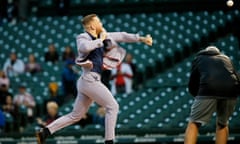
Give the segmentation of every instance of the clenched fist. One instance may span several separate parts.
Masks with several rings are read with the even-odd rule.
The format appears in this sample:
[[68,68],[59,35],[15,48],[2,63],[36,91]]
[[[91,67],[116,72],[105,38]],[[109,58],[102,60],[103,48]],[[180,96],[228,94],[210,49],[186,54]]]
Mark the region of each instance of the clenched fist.
[[144,37],[140,37],[139,40],[144,43],[150,46],[152,46],[152,42],[153,42],[151,35],[147,35]]

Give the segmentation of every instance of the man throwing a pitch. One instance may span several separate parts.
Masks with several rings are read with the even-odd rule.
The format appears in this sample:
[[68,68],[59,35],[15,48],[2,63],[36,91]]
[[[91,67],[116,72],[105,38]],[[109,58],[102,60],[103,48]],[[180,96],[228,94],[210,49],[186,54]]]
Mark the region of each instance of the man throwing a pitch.
[[[104,65],[111,65],[111,61],[112,59],[115,63],[118,59],[114,59],[114,55],[109,59],[110,63],[104,63],[104,57],[107,52],[113,49],[120,49],[117,42],[142,42],[148,45],[152,46],[152,40],[151,36],[141,37],[136,34],[132,34],[124,32],[111,32],[107,33],[103,27],[100,20],[96,14],[91,14],[83,17],[82,22],[85,32],[77,36],[77,41],[78,57],[76,60],[76,64],[81,66],[83,71],[81,76],[77,82],[77,86],[78,94],[76,98],[72,112],[59,118],[44,128],[39,130],[36,134],[38,144],[44,144],[47,137],[52,134],[61,129],[77,122],[81,119],[88,110],[90,105],[95,102],[106,109],[105,122],[105,144],[113,144],[115,137],[115,128],[119,106],[117,102],[111,93],[103,83],[101,83],[101,75],[102,69]],[[120,59],[119,63],[122,61]]]

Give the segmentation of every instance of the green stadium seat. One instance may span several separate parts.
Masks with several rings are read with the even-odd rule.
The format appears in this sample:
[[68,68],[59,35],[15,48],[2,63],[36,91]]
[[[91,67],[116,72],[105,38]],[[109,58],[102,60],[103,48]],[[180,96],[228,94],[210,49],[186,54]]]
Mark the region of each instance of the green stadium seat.
[[91,125],[86,125],[84,128],[84,129],[89,130],[103,130],[104,128],[102,125],[98,124],[89,124]]

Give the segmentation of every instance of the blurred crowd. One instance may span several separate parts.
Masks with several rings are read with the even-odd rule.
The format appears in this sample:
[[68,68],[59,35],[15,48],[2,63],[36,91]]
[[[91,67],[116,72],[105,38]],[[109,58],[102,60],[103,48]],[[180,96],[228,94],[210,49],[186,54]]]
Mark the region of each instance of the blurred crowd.
[[8,22],[10,22],[12,24],[16,24],[18,20],[19,21],[25,21],[27,20],[28,12],[29,0],[1,0],[0,3],[0,19],[5,18],[7,18]]
[[[6,18],[9,23],[13,25],[17,23],[17,22],[26,21],[29,15],[31,15],[31,9],[32,7],[31,2],[34,0],[1,0],[0,2],[0,26],[2,21],[1,20],[4,18]],[[70,0],[54,0],[53,3],[55,6],[55,10],[57,15],[62,16],[70,14],[69,13]],[[41,1],[36,1],[37,3],[41,3]]]
[[[1,132],[10,132],[14,131],[23,132],[26,127],[30,124],[36,124],[41,127],[51,122],[60,116],[58,109],[69,101],[74,99],[77,95],[76,82],[80,75],[81,71],[75,64],[75,54],[70,46],[65,46],[64,50],[60,53],[53,43],[48,45],[48,50],[44,54],[44,62],[39,62],[37,58],[33,53],[29,55],[27,61],[19,58],[17,53],[13,52],[9,54],[9,58],[4,61],[2,69],[0,72],[0,126]],[[30,74],[30,78],[38,73],[42,73],[44,70],[44,64],[51,62],[50,63],[54,64],[60,63],[64,66],[59,71],[61,77],[59,79],[61,84],[60,88],[58,81],[49,81],[47,86],[49,91],[48,98],[44,98],[43,106],[39,108],[37,104],[36,96],[31,93],[31,86],[24,82],[18,82],[18,88],[12,89],[12,94],[9,90],[11,87],[11,79],[18,77],[22,75]],[[136,73],[136,67],[131,60],[133,59],[131,54],[127,54],[124,62],[119,65],[117,69],[109,70],[104,70],[102,74],[102,82],[112,91],[113,95],[120,93],[124,93],[129,94],[133,92],[134,86],[134,76]],[[78,124],[83,127],[89,124],[97,124],[104,125],[104,121],[105,109],[99,106],[99,107],[95,113],[87,113],[85,116]],[[38,111],[44,111],[41,113]]]

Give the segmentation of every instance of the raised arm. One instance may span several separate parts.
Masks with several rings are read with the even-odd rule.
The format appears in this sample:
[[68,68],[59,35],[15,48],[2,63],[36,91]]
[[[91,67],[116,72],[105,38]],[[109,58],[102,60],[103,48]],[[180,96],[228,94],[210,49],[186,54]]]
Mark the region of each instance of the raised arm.
[[109,32],[108,35],[110,38],[111,39],[112,39],[117,42],[130,42],[128,43],[135,42],[142,42],[146,44],[151,46],[152,44],[152,37],[149,35],[145,36],[145,37],[137,35],[139,34],[135,34],[124,32]]

